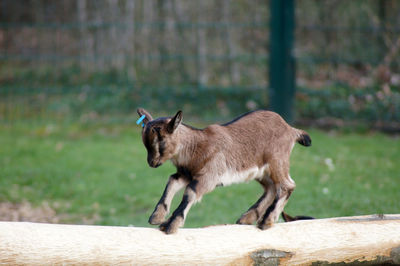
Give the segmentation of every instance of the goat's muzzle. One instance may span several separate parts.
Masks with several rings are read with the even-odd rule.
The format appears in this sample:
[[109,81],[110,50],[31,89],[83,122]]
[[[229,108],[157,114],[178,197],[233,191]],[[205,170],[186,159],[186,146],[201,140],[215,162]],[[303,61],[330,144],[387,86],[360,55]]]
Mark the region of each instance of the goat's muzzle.
[[148,163],[150,167],[155,168],[156,168],[162,165],[163,164],[159,161],[161,160],[155,160],[151,158],[148,158]]

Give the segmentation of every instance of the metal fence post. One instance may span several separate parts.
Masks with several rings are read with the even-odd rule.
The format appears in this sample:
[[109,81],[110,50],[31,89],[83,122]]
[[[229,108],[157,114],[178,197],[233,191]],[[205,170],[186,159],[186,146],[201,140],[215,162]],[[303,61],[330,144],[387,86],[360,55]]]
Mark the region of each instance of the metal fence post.
[[270,0],[271,19],[270,24],[270,51],[269,74],[269,78],[270,84],[269,88],[270,102],[270,108],[281,115],[287,122],[292,122],[293,118],[293,106],[295,90],[295,62],[293,54],[294,30],[295,23],[294,8],[294,0]]

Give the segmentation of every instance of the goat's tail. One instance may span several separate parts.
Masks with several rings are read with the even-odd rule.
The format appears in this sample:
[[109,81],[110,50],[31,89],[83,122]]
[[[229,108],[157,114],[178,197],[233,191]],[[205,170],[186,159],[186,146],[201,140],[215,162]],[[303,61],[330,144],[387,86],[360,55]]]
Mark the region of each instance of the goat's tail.
[[284,212],[282,212],[282,217],[285,222],[288,222],[300,220],[306,220],[315,219],[314,217],[306,216],[297,216],[293,217]]
[[311,146],[311,142],[312,142],[310,137],[308,133],[302,130],[298,129],[296,129],[297,136],[296,141],[300,144],[304,146]]

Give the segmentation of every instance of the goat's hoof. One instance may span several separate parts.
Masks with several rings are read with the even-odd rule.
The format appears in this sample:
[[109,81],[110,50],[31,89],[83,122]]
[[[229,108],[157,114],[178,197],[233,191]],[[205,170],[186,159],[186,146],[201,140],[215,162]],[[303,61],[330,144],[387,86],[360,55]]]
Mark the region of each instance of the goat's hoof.
[[165,216],[167,215],[167,211],[165,207],[161,205],[157,205],[154,211],[148,220],[149,224],[154,225],[159,225],[165,221]]
[[161,224],[159,228],[160,228],[160,230],[164,232],[166,234],[173,234],[177,232],[178,228],[174,228],[170,223],[166,222],[166,223]]
[[156,215],[152,214],[149,219],[149,221],[148,219],[149,224],[154,225],[159,225],[164,222],[164,218],[159,216],[160,215]]
[[262,230],[264,230],[268,229],[272,227],[273,223],[261,223],[257,224],[257,227]]
[[236,224],[245,225],[251,225],[252,223],[252,222],[245,220],[240,218],[240,220],[239,218],[236,222]]
[[160,230],[167,234],[173,234],[177,232],[181,222],[177,219],[171,219],[163,223],[159,226]]
[[236,222],[238,224],[246,225],[250,225],[254,223],[256,219],[256,215],[252,213],[248,212],[250,213],[246,213],[241,216]]

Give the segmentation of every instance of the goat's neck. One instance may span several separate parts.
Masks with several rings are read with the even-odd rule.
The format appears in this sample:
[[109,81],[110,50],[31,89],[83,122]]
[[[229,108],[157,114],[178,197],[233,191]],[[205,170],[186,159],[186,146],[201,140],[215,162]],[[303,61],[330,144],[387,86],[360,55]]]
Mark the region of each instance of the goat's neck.
[[204,141],[205,138],[203,130],[196,130],[191,128],[184,125],[182,125],[177,128],[177,142],[178,140],[177,149],[175,155],[172,159],[173,164],[176,166],[185,166],[190,165],[193,159],[193,155],[198,147],[200,142]]

